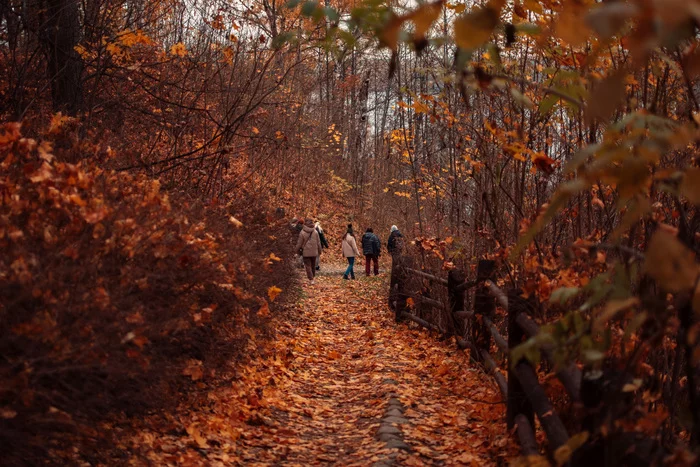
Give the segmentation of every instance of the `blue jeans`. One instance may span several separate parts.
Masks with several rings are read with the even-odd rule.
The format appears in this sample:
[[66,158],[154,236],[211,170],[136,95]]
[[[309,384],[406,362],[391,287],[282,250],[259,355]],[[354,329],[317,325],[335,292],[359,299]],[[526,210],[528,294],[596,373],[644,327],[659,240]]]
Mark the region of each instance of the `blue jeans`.
[[347,276],[353,276],[354,278],[354,273],[353,266],[354,268],[355,257],[349,257],[347,258],[348,262],[348,266],[346,270],[344,275]]

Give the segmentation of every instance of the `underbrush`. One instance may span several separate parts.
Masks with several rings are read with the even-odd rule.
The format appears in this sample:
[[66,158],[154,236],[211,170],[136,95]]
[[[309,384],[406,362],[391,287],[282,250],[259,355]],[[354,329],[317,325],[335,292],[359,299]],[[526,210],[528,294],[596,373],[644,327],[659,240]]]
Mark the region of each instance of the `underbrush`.
[[54,158],[52,135],[47,133],[41,142],[21,137],[19,124],[9,124],[0,129],[0,260],[0,448],[5,466],[65,461],[75,443],[78,451],[95,449],[110,436],[94,429],[98,420],[115,413],[134,417],[149,410],[171,407],[182,394],[213,377],[229,363],[247,358],[250,339],[267,331],[273,293],[268,296],[269,287],[287,288],[290,265],[279,259],[291,257],[289,241],[274,234],[285,230],[285,221],[269,217],[263,204],[253,203],[243,195],[227,205],[204,206],[183,196],[164,193],[155,179],[103,170],[89,163],[68,164]]

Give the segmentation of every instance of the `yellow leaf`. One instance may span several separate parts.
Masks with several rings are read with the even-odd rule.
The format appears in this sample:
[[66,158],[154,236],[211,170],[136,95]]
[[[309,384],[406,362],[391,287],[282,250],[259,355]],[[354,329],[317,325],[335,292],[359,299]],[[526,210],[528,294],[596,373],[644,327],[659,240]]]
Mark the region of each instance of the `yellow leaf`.
[[623,392],[633,392],[640,388],[642,383],[642,379],[635,379],[632,383],[628,383],[623,386],[622,391]]
[[430,112],[430,108],[424,103],[420,101],[416,101],[413,105],[414,110],[417,114],[424,113],[428,113]]
[[259,129],[256,127],[252,127],[252,132],[257,135],[258,134],[260,133]]
[[556,462],[558,466],[562,466],[563,464],[567,463],[574,451],[581,447],[587,441],[589,437],[589,433],[586,431],[577,434],[573,436],[569,439],[565,445],[561,446],[555,451],[554,456]]
[[268,296],[270,299],[270,301],[274,301],[278,295],[283,291],[279,288],[275,286],[272,286],[268,288]]
[[235,227],[239,228],[243,226],[242,222],[241,222],[234,217],[230,215],[229,222],[231,222]]
[[274,253],[270,253],[269,258],[270,260],[278,262],[281,261],[281,258],[277,257]]
[[170,54],[174,56],[184,57],[187,53],[185,46],[182,42],[181,42],[174,44],[170,49]]

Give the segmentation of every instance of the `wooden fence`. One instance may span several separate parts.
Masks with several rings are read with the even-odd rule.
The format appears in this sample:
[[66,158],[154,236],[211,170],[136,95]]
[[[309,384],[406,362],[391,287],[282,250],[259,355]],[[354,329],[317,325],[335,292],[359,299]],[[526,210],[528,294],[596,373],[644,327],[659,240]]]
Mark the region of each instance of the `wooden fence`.
[[[465,272],[455,269],[449,271],[446,279],[415,267],[413,259],[405,255],[394,255],[391,276],[390,305],[395,312],[397,321],[410,320],[432,331],[455,336],[458,347],[470,349],[472,359],[479,363],[495,380],[507,404],[507,428],[517,427],[516,431],[523,455],[539,454],[534,429],[534,416],[536,415],[547,437],[549,449],[552,454],[569,441],[569,434],[540,383],[535,367],[526,358],[512,363],[510,350],[528,338],[538,334],[539,326],[530,318],[537,304],[522,297],[519,290],[502,291],[494,282],[495,263],[487,259],[478,262],[475,280],[467,281]],[[556,374],[572,401],[579,402],[582,376],[579,368],[572,365],[564,369],[558,370]],[[507,312],[507,337],[503,336],[494,322],[497,303]],[[507,379],[501,372],[491,353],[492,342],[506,355]],[[430,289],[426,297],[426,288],[421,284],[427,280],[432,284],[447,288],[447,301],[443,302],[430,296],[436,294]],[[440,309],[447,318],[433,322],[418,315],[428,308]],[[551,348],[543,348],[542,355],[555,368]],[[467,292],[475,288],[473,305],[468,307]]]

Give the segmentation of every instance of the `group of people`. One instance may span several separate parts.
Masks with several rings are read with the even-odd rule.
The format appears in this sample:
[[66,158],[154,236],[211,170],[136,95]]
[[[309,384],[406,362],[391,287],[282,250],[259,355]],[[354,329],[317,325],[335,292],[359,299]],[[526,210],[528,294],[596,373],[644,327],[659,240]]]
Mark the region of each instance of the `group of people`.
[[[324,248],[330,248],[319,222],[315,222],[311,219],[301,220],[294,217],[291,226],[294,232],[298,233],[296,248],[297,253],[302,259],[308,280],[313,286],[316,271],[320,270],[320,258]],[[368,227],[361,239],[362,253],[365,257],[365,272],[368,277],[372,271],[376,277],[379,273],[379,259],[381,255],[381,242],[371,227]],[[345,280],[355,279],[354,267],[355,259],[360,255],[352,224],[348,224],[347,229],[341,240],[342,253],[349,263],[343,276]],[[387,251],[392,255],[400,249],[400,239],[403,237],[397,226],[393,225],[387,242]]]

